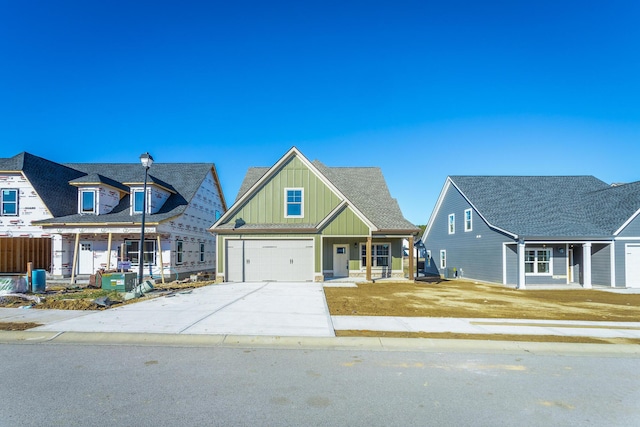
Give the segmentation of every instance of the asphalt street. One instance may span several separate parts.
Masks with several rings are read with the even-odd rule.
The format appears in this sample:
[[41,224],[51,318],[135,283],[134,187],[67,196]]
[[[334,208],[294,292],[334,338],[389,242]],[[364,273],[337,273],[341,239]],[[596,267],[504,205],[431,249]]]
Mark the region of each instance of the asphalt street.
[[337,349],[228,348],[121,345],[27,344],[0,344],[3,370],[0,392],[6,403],[0,406],[0,419],[3,426],[85,425],[98,426],[130,425],[151,426],[200,425],[223,426],[435,426],[458,425],[491,426],[572,426],[577,425],[636,426],[640,424],[640,378],[637,355],[597,354],[559,354],[524,351],[450,351],[442,347],[437,351],[374,351],[363,349]]

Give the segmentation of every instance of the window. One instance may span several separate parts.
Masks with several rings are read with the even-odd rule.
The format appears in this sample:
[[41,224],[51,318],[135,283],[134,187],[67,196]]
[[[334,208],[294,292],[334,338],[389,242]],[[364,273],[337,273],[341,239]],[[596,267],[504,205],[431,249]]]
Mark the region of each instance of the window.
[[427,250],[426,253],[426,257],[425,261],[426,263],[426,267],[431,267],[431,250]]
[[464,231],[467,232],[472,231],[472,209],[468,209],[464,211]]
[[200,249],[200,253],[199,251],[200,256],[199,258],[200,262],[205,262],[205,244],[201,242],[199,245]]
[[442,269],[446,268],[446,250],[440,250],[440,268]]
[[552,274],[551,267],[552,267],[551,260],[551,249],[531,249],[525,251],[525,273],[532,275],[548,275]]
[[133,213],[142,213],[143,209],[144,199],[144,194],[143,190],[134,190],[133,193]]
[[[130,260],[132,265],[139,265],[139,240],[125,240],[125,255],[126,259]],[[144,250],[143,255],[144,265],[156,265],[156,242],[153,240],[144,240]]]
[[[387,243],[383,244],[372,244],[371,249],[371,257],[372,261],[371,266],[374,267],[387,267],[391,266],[391,260],[390,245]],[[366,267],[367,263],[366,252],[366,244],[362,243],[361,246],[361,263],[362,267]]]
[[448,234],[454,234],[455,232],[455,214],[450,214],[448,217]]
[[182,264],[183,262],[183,253],[184,255],[183,248],[183,241],[181,240],[177,240],[176,243],[176,264]]
[[95,191],[91,190],[82,190],[81,193],[81,204],[80,213],[96,213],[95,204]]
[[3,216],[18,216],[18,194],[19,194],[17,189],[2,189],[1,194],[1,201],[0,199],[1,211]]
[[293,188],[291,189],[285,189],[285,217],[290,218],[303,217],[303,189],[299,188]]

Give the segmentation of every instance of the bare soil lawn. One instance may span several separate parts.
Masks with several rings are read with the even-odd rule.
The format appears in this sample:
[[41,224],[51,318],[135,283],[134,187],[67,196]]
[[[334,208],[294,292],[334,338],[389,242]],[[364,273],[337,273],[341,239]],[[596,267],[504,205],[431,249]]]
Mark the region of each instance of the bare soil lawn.
[[154,285],[154,290],[140,298],[124,301],[124,294],[112,291],[95,288],[72,286],[56,286],[48,287],[45,293],[35,295],[40,298],[40,302],[36,303],[19,297],[0,297],[0,307],[15,307],[30,306],[34,309],[88,310],[101,310],[109,308],[100,306],[94,302],[97,298],[107,296],[112,302],[114,307],[125,304],[129,304],[138,302],[177,292],[181,292],[211,284],[213,281],[200,281],[196,282],[184,282],[186,283],[175,282],[164,284],[159,283]]
[[517,290],[497,285],[481,284],[464,281],[455,280],[430,283],[419,282],[415,283],[367,283],[359,284],[355,287],[328,287],[324,289],[331,315],[426,317],[539,319],[544,320],[575,320],[636,322],[640,321],[640,294],[626,294],[595,290]]
[[[358,284],[357,288],[351,287],[340,288],[328,287],[324,289],[331,315],[472,318],[609,321],[640,322],[640,294],[623,294],[594,290],[516,290],[497,285],[480,284],[456,280],[430,283],[384,283]],[[421,332],[417,333],[361,330],[338,330],[335,336],[406,338],[461,339],[542,342],[620,344],[640,344],[640,340],[629,338],[599,338],[568,336],[440,333]]]

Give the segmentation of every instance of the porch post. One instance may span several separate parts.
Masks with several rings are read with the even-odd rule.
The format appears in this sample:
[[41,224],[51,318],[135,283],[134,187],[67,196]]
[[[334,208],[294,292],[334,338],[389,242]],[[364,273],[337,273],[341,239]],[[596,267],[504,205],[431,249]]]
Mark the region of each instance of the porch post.
[[367,282],[372,280],[371,273],[371,266],[372,260],[371,256],[372,244],[372,240],[371,236],[367,236],[366,251],[366,278]]
[[414,239],[413,235],[410,235],[408,241],[409,251],[408,268],[409,274],[408,276],[409,280],[414,280]]
[[592,289],[591,264],[591,253],[592,245],[591,241],[583,244],[583,258],[584,272],[583,287],[586,289]]
[[610,270],[611,274],[610,285],[611,287],[615,287],[616,280],[615,261],[615,241],[612,241],[610,245]]
[[80,232],[77,232],[76,235],[74,247],[74,256],[72,266],[72,270],[70,284],[74,284],[75,282],[75,277],[77,266],[78,258],[79,240],[80,236]]
[[526,276],[525,275],[525,243],[522,239],[518,243],[518,276],[517,289],[526,289],[525,280]]
[[112,234],[110,231],[108,234],[108,238],[107,257],[107,263],[106,270],[109,271],[111,270],[111,258],[112,238]]
[[160,234],[158,234],[157,239],[157,245],[159,258],[160,270],[162,284],[165,284],[165,280],[164,269],[163,259],[161,243],[161,238]]

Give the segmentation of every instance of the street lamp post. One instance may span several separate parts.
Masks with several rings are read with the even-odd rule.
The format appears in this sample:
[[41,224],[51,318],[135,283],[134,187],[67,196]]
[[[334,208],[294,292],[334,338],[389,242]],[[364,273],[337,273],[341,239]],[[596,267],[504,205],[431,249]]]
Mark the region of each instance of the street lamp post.
[[143,280],[144,254],[144,246],[145,226],[146,204],[146,193],[147,185],[148,171],[151,166],[153,162],[152,156],[147,152],[140,155],[140,159],[141,163],[145,169],[145,175],[143,188],[141,228],[139,248],[139,255],[138,260],[139,266],[138,279],[139,277],[138,285],[142,284]]

